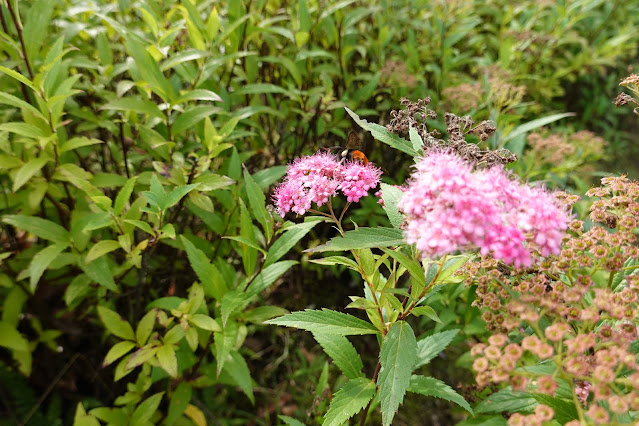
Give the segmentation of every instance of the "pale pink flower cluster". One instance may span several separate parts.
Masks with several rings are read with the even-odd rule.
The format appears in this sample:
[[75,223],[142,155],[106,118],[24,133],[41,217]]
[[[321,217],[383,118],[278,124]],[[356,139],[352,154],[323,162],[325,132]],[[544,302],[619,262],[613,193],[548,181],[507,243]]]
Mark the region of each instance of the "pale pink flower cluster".
[[445,152],[432,152],[417,164],[415,173],[398,207],[406,215],[405,235],[408,242],[416,244],[423,257],[434,257],[469,248],[478,247],[483,255],[490,253],[496,258],[517,266],[530,266],[532,262],[529,243],[534,243],[542,256],[559,253],[561,241],[569,221],[568,215],[551,194],[542,188],[528,186],[511,179],[502,167],[496,166],[486,170],[473,170],[471,165],[453,153]]
[[311,208],[313,202],[319,207],[328,202],[329,198],[337,195],[340,190],[347,198],[347,202],[357,202],[363,197],[367,195],[369,189],[376,187],[380,182],[381,170],[369,162],[365,165],[358,162],[342,162],[333,154],[319,152],[313,155],[298,158],[288,167],[287,174],[283,183],[277,187],[273,195],[273,200],[278,213],[283,217],[289,210],[301,216]]

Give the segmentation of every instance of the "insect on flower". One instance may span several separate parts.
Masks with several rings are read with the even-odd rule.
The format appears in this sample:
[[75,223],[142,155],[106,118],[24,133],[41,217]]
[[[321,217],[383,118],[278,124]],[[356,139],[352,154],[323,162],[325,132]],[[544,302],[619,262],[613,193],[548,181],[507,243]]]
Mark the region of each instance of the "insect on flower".
[[365,165],[368,164],[369,160],[363,152],[363,143],[356,131],[351,131],[348,136],[346,147],[336,146],[328,148],[322,148],[328,152],[337,151],[342,163],[346,161],[358,161]]

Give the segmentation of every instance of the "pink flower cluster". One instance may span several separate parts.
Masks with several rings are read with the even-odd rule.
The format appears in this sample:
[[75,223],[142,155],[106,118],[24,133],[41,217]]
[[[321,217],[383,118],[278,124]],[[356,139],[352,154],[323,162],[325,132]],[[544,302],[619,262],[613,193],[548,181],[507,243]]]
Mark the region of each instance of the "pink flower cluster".
[[473,170],[471,165],[453,153],[445,152],[433,152],[419,162],[399,207],[406,216],[405,236],[408,242],[416,244],[423,257],[439,256],[463,249],[479,247],[482,255],[490,253],[496,258],[518,266],[531,266],[530,247],[525,243],[534,243],[542,256],[558,253],[563,235],[568,223],[568,214],[558,203],[554,196],[543,189],[529,186],[510,179],[502,167],[496,166],[486,170]]
[[340,190],[347,198],[347,202],[357,202],[363,197],[367,195],[369,189],[376,187],[380,182],[381,170],[369,162],[365,165],[358,162],[342,162],[333,154],[319,152],[313,155],[298,158],[288,168],[284,182],[276,188],[273,197],[274,203],[279,214],[283,217],[287,212],[292,211],[301,216],[311,208],[313,202],[319,207],[326,203],[330,197],[336,196]]

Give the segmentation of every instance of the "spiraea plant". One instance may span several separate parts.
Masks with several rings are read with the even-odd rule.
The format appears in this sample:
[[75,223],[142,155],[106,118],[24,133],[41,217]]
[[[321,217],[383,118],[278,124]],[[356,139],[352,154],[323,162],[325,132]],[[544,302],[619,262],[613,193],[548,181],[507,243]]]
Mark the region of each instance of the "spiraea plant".
[[[362,411],[360,421],[364,425],[372,407],[380,405],[383,425],[391,423],[407,391],[452,401],[472,413],[470,405],[445,382],[419,373],[421,367],[426,365],[456,337],[460,329],[451,329],[416,339],[415,317],[423,316],[435,322],[441,322],[430,298],[447,285],[459,284],[463,279],[455,274],[475,251],[492,255],[510,265],[532,267],[532,246],[544,255],[558,254],[568,217],[566,209],[546,190],[521,183],[506,171],[502,165],[515,159],[508,151],[492,152],[465,141],[465,135],[477,133],[484,142],[495,129],[489,121],[475,126],[470,118],[446,114],[447,139],[440,139],[438,133],[427,128],[424,118],[436,118],[436,114],[428,108],[429,98],[414,103],[403,99],[406,109],[394,113],[388,128],[367,122],[348,110],[355,121],[377,139],[415,157],[414,173],[402,187],[381,184],[382,203],[392,227],[344,229],[343,221],[346,209],[379,183],[379,169],[370,163],[339,163],[337,158],[323,153],[300,159],[289,166],[286,179],[274,192],[274,204],[282,216],[290,211],[300,214],[311,213],[335,224],[340,235],[320,246],[307,250],[314,253],[348,251],[352,257],[335,255],[313,260],[324,265],[344,265],[361,276],[362,293],[351,297],[352,302],[346,308],[363,311],[365,318],[328,309],[304,310],[273,319],[266,323],[308,330],[348,379],[336,393],[324,418],[324,424],[337,426]],[[375,335],[379,344],[378,361],[375,369],[364,374],[362,358],[346,335]],[[328,213],[312,209],[313,202],[317,206],[328,205]],[[338,202],[345,206],[339,216],[334,212]],[[410,140],[403,139],[397,134],[407,134]]]
[[[467,263],[465,267],[468,283],[476,286],[476,304],[481,307],[487,326],[494,334],[484,343],[479,343],[472,348],[477,383],[482,386],[497,382],[509,386],[490,396],[475,409],[478,413],[510,412],[509,425],[540,424],[553,419],[562,424],[629,424],[635,422],[639,405],[639,374],[637,362],[637,318],[639,283],[639,250],[636,245],[639,215],[639,183],[622,176],[602,178],[600,187],[590,189],[586,195],[595,199],[590,209],[590,221],[572,220],[561,244],[561,254],[543,259],[538,258],[530,268],[512,268],[494,258],[486,257]],[[578,201],[579,197],[566,194],[563,199],[568,205]]]

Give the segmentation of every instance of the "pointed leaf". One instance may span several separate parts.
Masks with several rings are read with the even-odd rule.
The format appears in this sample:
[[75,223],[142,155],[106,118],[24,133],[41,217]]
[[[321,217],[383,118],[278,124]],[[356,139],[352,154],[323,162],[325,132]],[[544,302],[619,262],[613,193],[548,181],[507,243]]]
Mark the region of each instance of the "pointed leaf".
[[68,247],[68,243],[61,243],[48,246],[33,256],[32,260],[29,266],[30,276],[30,284],[29,288],[32,293],[34,293],[39,280],[44,272],[55,259]]
[[309,252],[341,251],[368,248],[398,246],[406,243],[403,235],[403,231],[399,229],[378,227],[379,228],[371,228],[361,227],[354,230],[345,232],[344,237],[340,236],[332,238],[328,243],[312,248],[304,251]]
[[7,215],[3,217],[3,222],[7,223],[21,229],[47,240],[58,243],[65,243],[70,241],[70,235],[66,229],[59,225],[51,221],[32,216],[12,215]]
[[354,316],[326,309],[320,310],[308,310],[295,312],[264,322],[268,324],[292,327],[302,329],[313,332],[329,334],[335,334],[343,336],[352,335],[377,334],[379,331],[375,326]]
[[338,426],[344,424],[353,416],[362,410],[374,396],[376,391],[375,383],[366,378],[357,378],[348,381],[334,396],[330,404],[329,409],[324,418],[322,426]]
[[90,263],[94,260],[103,256],[106,254],[118,249],[121,248],[119,241],[109,240],[101,240],[92,246],[85,259],[85,263]]
[[103,306],[100,305],[97,307],[98,315],[108,331],[116,336],[126,340],[135,341],[135,336],[132,327],[127,321],[116,312]]
[[156,356],[161,368],[171,377],[177,377],[178,373],[178,367],[176,355],[173,345],[165,344],[158,349]]
[[447,347],[454,338],[458,334],[459,330],[449,330],[428,336],[422,339],[417,342],[417,359],[415,369],[427,364],[436,356]]
[[413,375],[410,380],[409,392],[418,393],[422,395],[435,397],[453,402],[465,409],[472,415],[474,415],[473,411],[470,406],[463,397],[456,392],[449,386],[443,382],[432,377],[426,377],[417,375]]
[[102,366],[105,367],[111,364],[126,354],[135,347],[135,343],[130,341],[120,341],[113,346],[109,351],[105,357]]
[[344,374],[348,379],[355,379],[362,376],[361,372],[363,365],[361,358],[354,347],[346,337],[342,336],[315,332],[313,335],[316,340],[337,366]]

